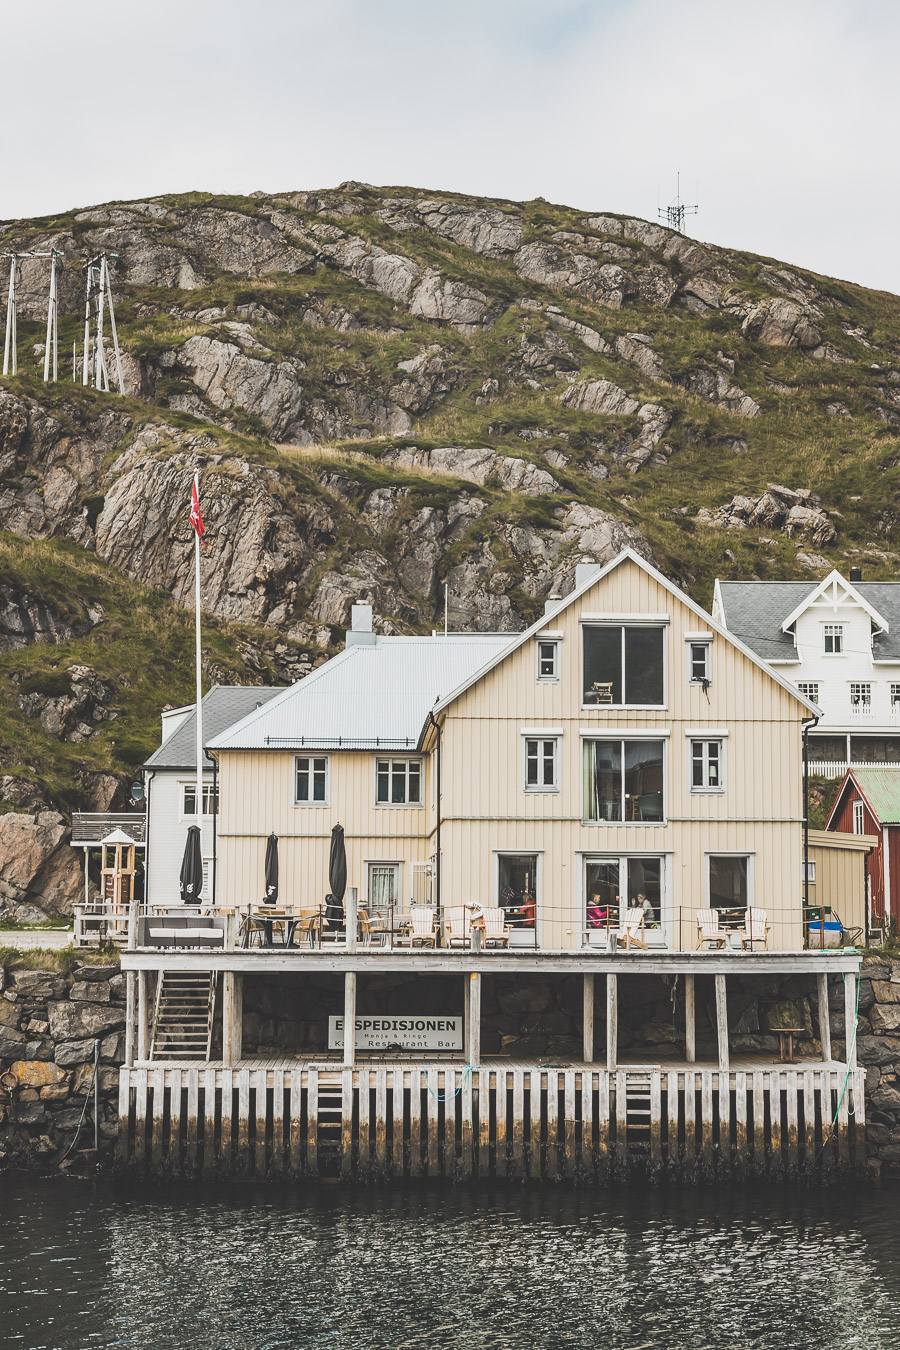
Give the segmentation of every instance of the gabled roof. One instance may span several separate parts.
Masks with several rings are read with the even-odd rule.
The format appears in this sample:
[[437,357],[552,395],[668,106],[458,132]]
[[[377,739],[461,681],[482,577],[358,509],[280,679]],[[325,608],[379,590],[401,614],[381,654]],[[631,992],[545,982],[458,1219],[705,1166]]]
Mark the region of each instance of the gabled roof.
[[829,829],[850,783],[856,787],[874,817],[882,826],[900,824],[900,764],[895,765],[849,769],[840,788],[826,826]]
[[352,645],[293,685],[279,692],[276,698],[206,744],[214,750],[287,749],[311,748],[386,749],[417,749],[430,711],[442,696],[515,641],[518,635],[473,633],[426,636],[376,637],[370,645]]
[[[809,581],[781,582],[716,580],[716,595],[719,608],[728,631],[751,647],[763,660],[795,662],[799,660],[792,636],[784,627],[795,615],[803,612],[823,583]],[[872,648],[875,661],[900,661],[900,582],[864,582],[850,583],[841,578],[855,603],[859,603],[880,629],[883,625],[889,630],[876,632],[873,637]]]
[[816,705],[800,693],[794,685],[769,666],[760,656],[733,633],[719,624],[701,607],[631,548],[624,550],[608,563],[601,567],[563,599],[554,610],[541,616],[531,627],[517,637],[503,650],[497,652],[492,659],[444,697],[435,708],[435,712],[442,711],[497,665],[531,639],[561,613],[576,602],[601,580],[626,561],[631,561],[649,575],[689,609],[708,627],[735,646],[756,666],[762,670],[813,715],[818,716],[820,711]]
[[840,591],[844,600],[849,599],[853,601],[867,613],[876,626],[886,632],[889,631],[889,623],[856,588],[853,583],[843,578],[837,570],[832,570],[812,591],[782,622],[782,631],[787,631],[796,620],[820,599],[825,597],[831,587],[835,609],[838,602],[837,597]]
[[[257,686],[214,686],[202,699],[203,738],[206,744],[259,706],[267,703],[276,696],[286,691],[280,688]],[[196,768],[196,717],[192,707],[190,715],[146,761],[146,767],[157,769],[174,769],[183,770]],[[209,756],[204,755],[204,766],[210,770],[215,766]]]

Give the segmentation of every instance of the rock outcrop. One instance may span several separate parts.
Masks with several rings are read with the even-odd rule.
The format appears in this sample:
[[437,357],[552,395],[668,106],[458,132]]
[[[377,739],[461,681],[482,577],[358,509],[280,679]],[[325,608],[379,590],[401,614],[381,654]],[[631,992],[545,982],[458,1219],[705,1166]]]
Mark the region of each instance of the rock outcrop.
[[0,913],[20,923],[44,922],[60,915],[69,915],[80,894],[83,882],[79,858],[70,846],[67,823],[57,811],[43,810],[32,813],[14,811],[0,814]]
[[776,529],[791,537],[819,548],[833,542],[837,535],[836,527],[822,508],[821,499],[808,489],[793,490],[776,484],[768,484],[765,493],[757,497],[738,495],[714,512],[704,509],[698,512],[696,518],[700,523],[735,530],[755,529],[760,530]]

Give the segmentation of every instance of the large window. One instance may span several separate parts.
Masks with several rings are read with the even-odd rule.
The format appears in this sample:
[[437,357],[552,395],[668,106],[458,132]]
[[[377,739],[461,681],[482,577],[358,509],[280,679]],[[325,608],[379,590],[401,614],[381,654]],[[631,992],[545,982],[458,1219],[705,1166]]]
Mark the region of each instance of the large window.
[[721,792],[724,788],[723,741],[717,740],[691,740],[691,789],[695,792]]
[[583,818],[590,822],[662,822],[664,815],[663,784],[663,741],[585,739],[583,746]]
[[745,910],[749,903],[749,857],[729,855],[722,856],[710,855],[709,860],[709,907],[721,910]]
[[871,684],[867,682],[850,682],[850,702],[852,707],[863,708],[869,708],[871,705]]
[[664,700],[663,653],[664,631],[662,627],[621,626],[612,624],[594,625],[583,626],[583,703],[590,706],[663,706]]
[[525,791],[530,792],[545,792],[558,790],[558,755],[559,741],[556,737],[538,738],[524,737],[525,761]]
[[401,805],[418,806],[422,805],[422,761],[418,759],[376,759],[376,804],[381,805]]
[[296,761],[296,775],[295,802],[301,805],[328,805],[329,758],[325,757],[297,756]]
[[584,930],[588,940],[619,924],[628,908],[643,908],[646,935],[661,941],[663,860],[657,857],[617,856],[585,859],[585,921]]
[[505,912],[506,923],[512,930],[513,938],[519,936],[519,946],[523,941],[527,944],[535,940],[537,917],[537,879],[538,855],[533,853],[517,854],[500,854],[498,858],[498,902]]
[[[196,780],[181,784],[182,796],[182,816],[196,816]],[[211,783],[204,783],[202,787],[203,809],[203,816],[217,815],[218,793]]]
[[824,650],[826,654],[839,654],[843,652],[844,624],[829,623],[824,625]]

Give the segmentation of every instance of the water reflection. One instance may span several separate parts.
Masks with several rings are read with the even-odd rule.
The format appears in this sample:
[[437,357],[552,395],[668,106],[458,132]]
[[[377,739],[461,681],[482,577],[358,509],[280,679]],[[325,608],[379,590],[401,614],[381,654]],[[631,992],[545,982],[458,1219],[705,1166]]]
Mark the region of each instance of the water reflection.
[[471,1350],[602,1346],[612,1350],[821,1350],[893,1350],[900,1342],[894,1200],[890,1195],[617,1191],[603,1196],[554,1192],[345,1192],[327,1189],[309,1198],[250,1186],[217,1191],[119,1191],[104,1183],[10,1181],[3,1179],[0,1237],[0,1345],[40,1350],[119,1346],[243,1350],[464,1347]]

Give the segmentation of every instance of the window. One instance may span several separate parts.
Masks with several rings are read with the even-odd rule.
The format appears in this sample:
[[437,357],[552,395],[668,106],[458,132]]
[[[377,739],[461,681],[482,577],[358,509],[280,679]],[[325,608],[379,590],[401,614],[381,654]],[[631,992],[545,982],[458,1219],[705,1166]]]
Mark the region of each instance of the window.
[[799,692],[813,702],[818,704],[819,700],[819,682],[798,682],[797,687]]
[[688,645],[689,677],[690,682],[706,684],[710,683],[710,642],[690,642]]
[[860,800],[853,801],[853,833],[858,834],[865,833],[864,824],[864,803]]
[[843,652],[843,644],[844,624],[824,624],[824,649],[826,654],[838,654]]
[[583,701],[585,705],[630,706],[662,706],[664,702],[663,655],[664,630],[661,626],[649,627],[585,624],[583,630]]
[[555,682],[559,681],[559,655],[560,645],[557,640],[539,640],[537,644],[537,677],[538,681]]
[[891,683],[890,688],[890,704],[892,708],[900,707],[900,683]]
[[718,856],[710,855],[709,860],[709,903],[711,908],[722,910],[741,910],[747,908],[749,901],[749,856]]
[[370,862],[368,866],[368,879],[367,906],[370,917],[376,914],[384,918],[398,901],[400,893],[399,879],[400,867],[397,863]]
[[422,805],[422,761],[418,759],[376,759],[376,804],[381,805]]
[[513,941],[519,936],[519,945],[533,943],[536,935],[537,909],[537,876],[538,854],[499,854],[498,859],[498,905],[504,909],[506,922],[511,929]]
[[584,883],[585,907],[585,930],[589,942],[594,932],[605,934],[608,927],[617,927],[627,908],[641,906],[645,915],[645,939],[649,936],[650,941],[661,940],[663,859],[659,857],[619,857],[585,859]]
[[851,682],[850,687],[850,698],[851,706],[856,707],[869,707],[871,704],[871,684],[866,682]]
[[723,744],[721,740],[691,740],[691,791],[723,791],[724,785]]
[[329,757],[317,757],[297,756],[296,761],[296,793],[295,800],[297,804],[324,805],[328,803]]
[[585,739],[583,746],[583,819],[589,822],[662,822],[664,815],[663,784],[663,741],[654,741]]
[[525,737],[525,790],[530,792],[551,791],[558,790],[558,749],[559,743],[556,738],[535,738]]
[[816,885],[816,866],[815,861],[802,864],[801,870],[802,880],[812,885]]
[[[182,792],[182,816],[196,816],[196,781],[181,784]],[[202,784],[203,816],[217,815],[218,793],[211,783]]]

